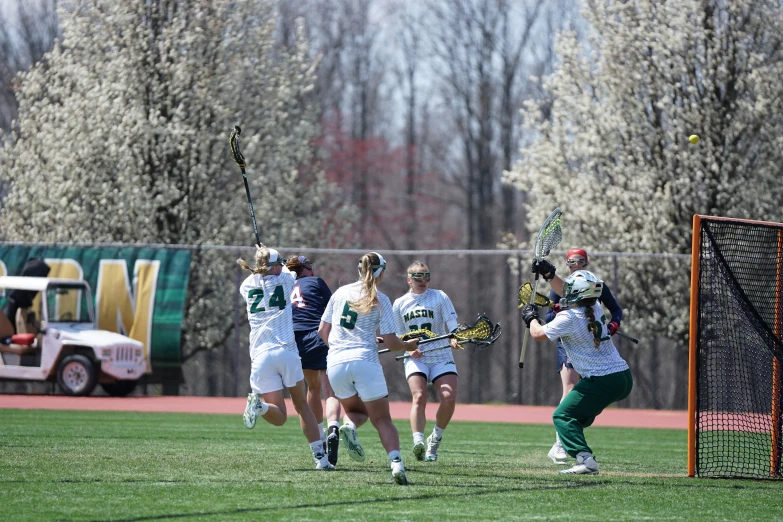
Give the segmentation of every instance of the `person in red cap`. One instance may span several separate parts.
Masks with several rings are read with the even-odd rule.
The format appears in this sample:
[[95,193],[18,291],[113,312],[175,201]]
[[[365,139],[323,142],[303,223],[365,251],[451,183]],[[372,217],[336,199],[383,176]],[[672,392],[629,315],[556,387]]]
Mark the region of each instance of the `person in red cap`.
[[[286,264],[287,268],[296,274],[296,281],[291,294],[291,299],[295,339],[300,354],[302,367],[307,387],[307,401],[322,429],[321,436],[327,451],[328,461],[336,466],[338,457],[340,417],[341,409],[339,401],[335,396],[326,374],[328,348],[317,332],[321,317],[332,294],[327,284],[322,278],[315,276],[312,263],[306,256],[290,256]],[[323,421],[326,416],[328,434],[323,429]],[[322,405],[322,395],[325,399],[325,409]]]
[[[581,376],[573,367],[560,339],[557,341],[557,370],[560,375],[562,386],[561,402],[580,380]],[[604,284],[599,301],[609,309],[611,316],[611,321],[607,324],[609,333],[613,335],[619,330],[623,315],[622,309],[617,302],[608,286]],[[589,258],[587,252],[580,248],[574,248],[568,251],[565,258],[569,273],[573,273],[579,270],[586,270],[589,265]],[[559,436],[556,433],[556,441],[548,453],[548,457],[556,463],[564,465],[568,463],[568,456],[561,443]],[[546,314],[546,323],[551,322],[559,311],[559,304],[561,297],[554,290],[550,290],[550,300],[555,303],[554,307],[548,310]]]

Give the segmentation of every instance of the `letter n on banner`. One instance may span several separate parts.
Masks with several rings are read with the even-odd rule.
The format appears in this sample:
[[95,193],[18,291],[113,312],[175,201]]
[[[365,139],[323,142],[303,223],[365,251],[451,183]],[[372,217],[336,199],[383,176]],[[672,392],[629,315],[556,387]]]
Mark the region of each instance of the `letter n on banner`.
[[105,259],[100,261],[100,265],[96,293],[96,310],[99,328],[124,334],[144,344],[144,356],[147,366],[147,372],[151,371],[149,350],[151,345],[152,323],[158,275],[160,268],[160,260],[135,260],[132,286],[130,281],[125,260],[117,259]]

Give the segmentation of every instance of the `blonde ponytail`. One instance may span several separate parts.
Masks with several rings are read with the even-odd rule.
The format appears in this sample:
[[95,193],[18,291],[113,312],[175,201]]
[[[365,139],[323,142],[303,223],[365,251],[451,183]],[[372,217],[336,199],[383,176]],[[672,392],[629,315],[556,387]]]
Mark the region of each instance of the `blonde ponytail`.
[[380,268],[383,268],[378,276],[379,278],[385,269],[385,262],[378,253],[371,252],[363,256],[360,261],[359,268],[360,279],[359,280],[362,284],[362,292],[358,301],[349,303],[352,308],[358,313],[365,314],[372,310],[378,303],[377,279],[374,273]]
[[266,275],[270,268],[269,264],[270,254],[270,249],[264,247],[256,250],[255,257],[256,268],[251,267],[241,258],[237,259],[237,262],[243,270],[247,270],[254,274]]

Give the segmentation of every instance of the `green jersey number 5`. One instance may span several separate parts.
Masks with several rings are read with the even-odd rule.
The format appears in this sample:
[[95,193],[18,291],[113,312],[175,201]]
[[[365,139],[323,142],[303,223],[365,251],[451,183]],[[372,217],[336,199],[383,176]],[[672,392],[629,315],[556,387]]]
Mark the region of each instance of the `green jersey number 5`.
[[342,314],[340,318],[340,326],[341,326],[347,329],[352,330],[355,328],[358,317],[358,313],[351,309],[350,304],[346,302],[343,309]]

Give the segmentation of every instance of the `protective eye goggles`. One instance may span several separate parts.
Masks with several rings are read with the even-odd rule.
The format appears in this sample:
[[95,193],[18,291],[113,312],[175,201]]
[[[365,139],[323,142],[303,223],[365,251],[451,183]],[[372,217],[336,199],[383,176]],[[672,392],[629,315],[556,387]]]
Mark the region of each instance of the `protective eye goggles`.
[[430,272],[416,272],[412,273],[409,273],[408,276],[410,279],[416,282],[429,282],[431,278]]
[[577,266],[584,267],[588,264],[586,259],[567,259],[565,263],[569,266]]

